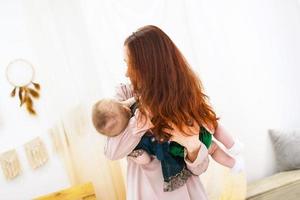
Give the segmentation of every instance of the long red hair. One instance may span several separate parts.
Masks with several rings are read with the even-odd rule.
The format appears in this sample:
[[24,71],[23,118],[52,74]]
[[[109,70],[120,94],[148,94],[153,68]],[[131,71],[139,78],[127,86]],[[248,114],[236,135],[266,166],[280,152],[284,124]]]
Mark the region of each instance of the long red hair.
[[134,91],[138,97],[139,109],[144,117],[149,110],[152,114],[152,122],[155,126],[152,130],[153,134],[160,140],[164,141],[169,139],[169,135],[162,131],[163,128],[169,128],[168,124],[171,122],[176,125],[179,129],[183,131],[183,127],[189,125],[194,119],[200,126],[204,125],[210,129],[216,130],[218,119],[208,101],[208,96],[204,94],[202,85],[200,80],[190,67],[188,63],[182,54],[166,33],[157,27],[152,25],[148,25],[139,29],[131,35],[125,40],[124,45],[127,49],[128,59],[128,69],[127,74],[131,81]]

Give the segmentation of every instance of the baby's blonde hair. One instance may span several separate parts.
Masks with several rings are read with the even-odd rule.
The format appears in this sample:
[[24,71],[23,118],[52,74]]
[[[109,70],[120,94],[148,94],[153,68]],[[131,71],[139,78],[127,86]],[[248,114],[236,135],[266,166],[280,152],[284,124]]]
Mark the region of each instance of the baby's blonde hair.
[[[103,99],[95,103],[92,110],[92,119],[94,126],[98,132],[104,135],[112,137],[118,135],[127,125],[130,117],[121,103],[113,99]],[[119,128],[117,132],[117,133],[112,130],[117,128]]]

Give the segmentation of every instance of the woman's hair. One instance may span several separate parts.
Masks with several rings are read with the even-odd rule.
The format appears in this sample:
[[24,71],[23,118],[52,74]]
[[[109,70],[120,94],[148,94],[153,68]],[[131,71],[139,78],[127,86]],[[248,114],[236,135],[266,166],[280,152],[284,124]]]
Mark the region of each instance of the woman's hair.
[[189,125],[195,120],[200,126],[204,125],[209,128],[215,130],[217,126],[217,116],[208,102],[208,96],[204,94],[202,85],[200,80],[190,67],[187,61],[173,42],[162,30],[157,27],[152,25],[148,25],[139,29],[127,38],[124,43],[125,48],[127,48],[128,60],[128,69],[127,74],[130,79],[133,86],[133,90],[137,94],[140,111],[144,117],[149,110],[153,116],[152,121],[154,127],[152,131],[156,138],[162,141],[168,140],[170,136],[162,131],[163,128],[170,128],[170,122],[176,125],[182,132],[184,126]]

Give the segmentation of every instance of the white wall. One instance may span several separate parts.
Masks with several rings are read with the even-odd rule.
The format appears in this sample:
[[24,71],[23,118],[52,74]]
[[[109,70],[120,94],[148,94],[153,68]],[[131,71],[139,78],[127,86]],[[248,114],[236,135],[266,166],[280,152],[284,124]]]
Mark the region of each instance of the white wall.
[[296,1],[286,1],[264,0],[262,1],[204,1],[199,12],[201,16],[199,26],[196,34],[203,34],[194,41],[200,68],[197,69],[204,82],[209,95],[225,126],[235,135],[240,137],[246,145],[245,151],[248,180],[252,181],[272,174],[277,170],[273,151],[267,131],[271,128],[287,128],[291,129],[300,127],[300,81],[298,77],[300,73],[300,4]]
[[[53,151],[52,145],[48,136],[48,129],[51,127],[52,123],[47,116],[46,110],[42,105],[47,105],[44,93],[45,89],[42,83],[42,95],[36,106],[38,110],[39,117],[35,118],[28,115],[25,110],[19,108],[17,99],[10,98],[10,93],[13,88],[6,80],[5,75],[5,69],[8,63],[12,60],[20,57],[25,58],[35,63],[36,58],[29,40],[29,33],[25,24],[24,11],[22,1],[17,0],[13,1],[0,1],[0,25],[1,29],[0,34],[0,88],[1,93],[0,102],[0,151],[1,153],[14,148],[17,149],[21,164],[22,172],[20,176],[10,181],[6,181],[1,169],[0,176],[0,199],[10,200],[31,199],[40,195],[55,191],[69,186],[68,178],[62,164],[57,156]],[[49,161],[43,166],[35,170],[31,169],[25,155],[23,144],[36,137],[40,136],[46,144],[49,156]],[[40,83],[40,78],[36,80]]]

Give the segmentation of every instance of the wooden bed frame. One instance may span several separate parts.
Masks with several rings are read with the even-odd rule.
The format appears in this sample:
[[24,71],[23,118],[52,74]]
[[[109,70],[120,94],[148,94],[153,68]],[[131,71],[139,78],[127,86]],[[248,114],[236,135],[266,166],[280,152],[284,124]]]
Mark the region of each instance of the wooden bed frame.
[[59,191],[43,196],[41,196],[33,199],[36,200],[96,200],[96,197],[92,183],[87,183],[85,184],[79,185]]
[[295,170],[291,171],[281,172],[269,177],[267,177],[249,184],[247,190],[247,200],[299,200],[300,198],[300,170]]

